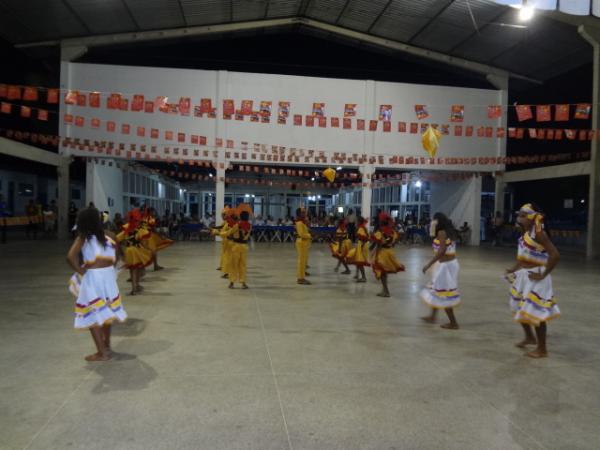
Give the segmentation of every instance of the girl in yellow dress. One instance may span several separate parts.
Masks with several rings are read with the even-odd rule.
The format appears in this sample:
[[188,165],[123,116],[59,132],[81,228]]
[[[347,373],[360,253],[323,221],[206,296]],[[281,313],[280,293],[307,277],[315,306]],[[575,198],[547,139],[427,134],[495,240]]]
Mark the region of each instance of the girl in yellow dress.
[[234,290],[234,283],[237,282],[241,283],[243,289],[248,289],[246,282],[247,264],[248,242],[251,236],[252,226],[249,221],[249,211],[240,211],[240,221],[233,226],[229,232],[227,238],[231,243],[230,269],[229,276],[229,288]]
[[297,238],[295,244],[297,252],[297,284],[308,285],[312,284],[306,279],[306,269],[308,258],[308,253],[312,237],[308,227],[305,222],[305,212],[304,208],[298,208],[296,212],[295,230]]
[[124,259],[124,266],[130,270],[130,276],[132,287],[131,295],[135,295],[141,292],[143,289],[139,283],[141,276],[142,270],[153,262],[152,252],[147,248],[143,242],[149,238],[150,234],[148,230],[141,226],[141,215],[138,209],[128,213],[128,222],[123,226],[123,230],[115,237],[122,248]]
[[165,238],[156,232],[156,213],[154,208],[146,208],[142,217],[142,226],[150,233],[148,238],[144,242],[146,246],[151,252],[153,256],[154,268],[155,271],[162,270],[162,266],[158,265],[157,258],[157,253],[173,244],[173,240]]
[[236,223],[234,210],[228,207],[225,207],[222,212],[223,224],[212,229],[210,233],[214,236],[220,236],[222,244],[221,251],[220,266],[216,269],[222,271],[222,278],[228,278],[229,270],[229,265],[231,257],[231,243],[227,238],[228,234]]
[[397,261],[394,252],[394,247],[400,236],[395,230],[393,219],[387,213],[383,212],[379,215],[378,229],[373,235],[371,239],[376,246],[376,250],[372,265],[376,278],[382,282],[382,291],[376,295],[383,297],[390,297],[387,281],[388,274],[393,273],[397,273],[405,270],[404,265]]
[[346,222],[343,218],[339,221],[334,240],[330,245],[331,252],[333,257],[338,260],[338,262],[334,270],[337,272],[343,263],[345,270],[342,274],[350,274],[351,272],[347,264],[346,259],[352,245],[351,241],[348,237],[348,232],[346,226]]
[[[358,228],[356,233],[357,241],[356,246],[349,251],[347,257],[347,261],[348,263],[356,266],[356,274],[354,278],[357,282],[366,282],[365,270],[364,266],[370,266],[369,261],[369,244],[368,246],[369,238],[369,233],[366,226],[368,221],[362,217],[358,217]],[[359,278],[359,272],[361,275]]]

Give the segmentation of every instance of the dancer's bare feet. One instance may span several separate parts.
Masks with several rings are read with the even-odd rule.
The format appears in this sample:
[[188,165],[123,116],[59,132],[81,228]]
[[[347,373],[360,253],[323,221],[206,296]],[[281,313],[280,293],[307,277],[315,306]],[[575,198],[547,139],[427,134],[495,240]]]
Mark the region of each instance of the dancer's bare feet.
[[297,280],[297,283],[303,285],[309,285],[311,284],[308,280],[304,279],[301,279]]
[[529,345],[537,345],[537,341],[535,339],[525,338],[525,339],[515,344],[516,347],[519,348],[524,348]]
[[548,356],[548,355],[547,351],[538,349],[537,349],[527,353],[526,352],[526,356],[537,359],[540,358],[544,358]]
[[355,281],[359,283],[364,283],[366,282],[366,278],[360,278]]
[[246,283],[242,283],[242,289],[249,289],[249,288]]
[[376,295],[380,297],[384,297],[386,298],[390,297],[390,296],[389,292],[381,291],[383,292],[381,292],[377,294]]
[[459,328],[458,324],[448,323],[440,325],[441,328],[446,329],[454,330],[458,330]]
[[434,324],[435,322],[435,318],[431,316],[423,316],[425,317],[421,317],[421,320],[427,323]]
[[346,270],[342,272],[340,273],[342,274],[351,274],[351,271],[350,270]]
[[94,354],[86,356],[85,359],[86,361],[91,362],[109,361],[111,359],[111,355],[106,353],[101,353],[99,352]]
[[231,282],[228,287],[230,288],[228,289],[234,289],[234,284],[235,283]]
[[155,271],[163,270],[165,268],[161,266],[155,266],[154,268],[154,272]]

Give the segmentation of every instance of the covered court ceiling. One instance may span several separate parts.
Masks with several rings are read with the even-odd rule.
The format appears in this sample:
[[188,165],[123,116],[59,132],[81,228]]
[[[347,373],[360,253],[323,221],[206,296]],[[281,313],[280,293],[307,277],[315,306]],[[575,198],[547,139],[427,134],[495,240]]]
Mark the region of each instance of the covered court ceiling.
[[[317,28],[311,25],[311,21],[361,33],[361,35],[385,39],[491,66],[534,79],[543,81],[590,62],[592,58],[591,47],[577,33],[577,23],[600,26],[600,20],[592,17],[579,18],[559,13],[539,14],[529,23],[520,23],[514,9],[485,0],[26,0],[0,0],[0,36],[14,45],[46,41],[120,33],[166,30],[220,24],[230,24],[284,18],[301,18],[295,28],[308,28],[325,37],[334,37],[335,32],[328,31],[325,26]],[[262,32],[259,25],[251,32]]]

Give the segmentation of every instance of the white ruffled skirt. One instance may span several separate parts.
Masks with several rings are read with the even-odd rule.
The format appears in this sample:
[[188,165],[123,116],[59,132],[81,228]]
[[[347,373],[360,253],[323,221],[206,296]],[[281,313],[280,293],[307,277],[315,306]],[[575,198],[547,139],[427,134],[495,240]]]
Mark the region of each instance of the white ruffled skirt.
[[77,298],[75,306],[75,316],[74,327],[77,329],[83,329],[108,324],[116,320],[122,322],[127,319],[127,315],[122,304],[117,282],[117,273],[114,267],[110,267],[95,269],[88,269],[84,276],[79,278],[77,274],[71,278],[70,287],[71,293],[77,293]]
[[554,298],[552,280],[550,274],[541,280],[529,280],[529,272],[542,273],[546,269],[541,266],[527,269],[523,268],[513,273],[512,282],[510,293],[510,307],[516,321],[535,326],[539,326],[541,322],[545,322],[560,316],[560,310]]
[[446,262],[436,262],[432,268],[432,277],[431,281],[426,288],[422,289],[419,296],[430,308],[439,309],[452,308],[458,306],[461,302],[461,298],[458,289],[458,276],[460,268],[457,258]]

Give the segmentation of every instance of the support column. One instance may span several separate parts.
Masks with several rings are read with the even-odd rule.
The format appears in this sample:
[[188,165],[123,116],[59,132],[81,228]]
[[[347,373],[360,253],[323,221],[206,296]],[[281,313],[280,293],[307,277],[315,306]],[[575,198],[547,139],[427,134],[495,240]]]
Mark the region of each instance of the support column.
[[[591,259],[600,256],[600,159],[598,153],[598,140],[594,138],[591,142],[590,171],[589,188],[587,233],[586,252],[586,258]],[[592,106],[592,119],[591,128],[595,130],[600,130],[600,30],[582,25],[578,29],[579,34],[593,47],[593,83]]]
[[362,175],[362,182],[361,187],[362,191],[361,198],[361,216],[371,221],[371,207],[372,191],[371,187],[372,177],[375,171],[373,165],[365,165],[360,167],[360,171]]
[[68,228],[68,218],[70,194],[70,176],[69,172],[70,162],[70,157],[63,157],[59,166],[57,166],[57,174],[58,196],[57,202],[58,210],[57,226],[58,232],[58,239],[64,240],[68,238],[70,230]]
[[224,208],[225,204],[225,169],[218,165],[216,171],[215,190],[216,202],[216,206],[215,217],[217,225],[221,225],[223,221],[221,217],[221,212]]
[[506,183],[505,183],[502,175],[495,175],[495,194],[494,213],[500,211],[504,216],[505,204],[505,194],[504,194]]

